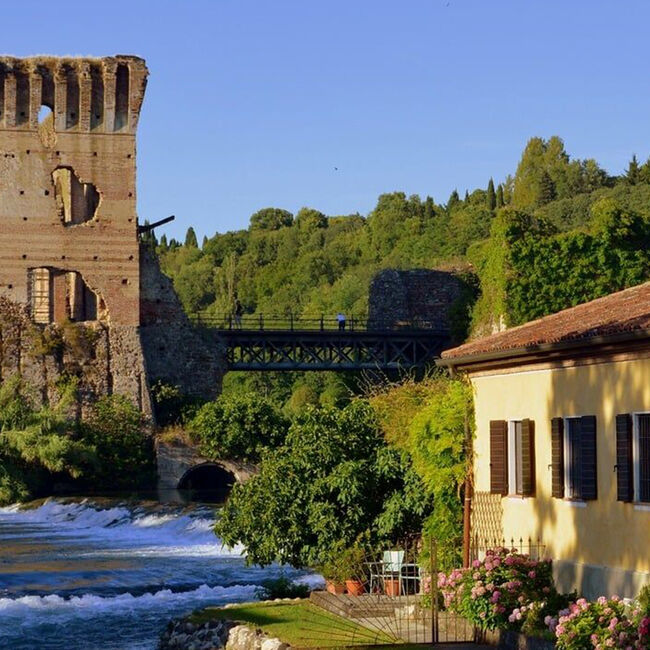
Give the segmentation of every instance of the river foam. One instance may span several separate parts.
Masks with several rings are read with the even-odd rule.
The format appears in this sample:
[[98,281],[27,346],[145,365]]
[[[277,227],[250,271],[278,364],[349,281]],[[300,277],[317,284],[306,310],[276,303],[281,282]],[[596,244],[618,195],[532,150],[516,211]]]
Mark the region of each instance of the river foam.
[[71,534],[110,540],[113,544],[123,542],[132,550],[134,546],[149,547],[149,554],[156,554],[156,548],[161,548],[167,554],[176,552],[186,554],[194,552],[204,555],[219,556],[242,555],[243,547],[228,548],[221,544],[213,531],[215,519],[206,507],[200,510],[179,508],[174,511],[151,512],[148,508],[123,505],[102,507],[87,499],[76,502],[49,499],[36,508],[24,508],[17,505],[0,508],[0,523],[7,521],[22,524],[34,524],[37,533],[39,525],[43,526],[42,534],[51,536],[52,526],[56,527],[58,534],[66,536]]

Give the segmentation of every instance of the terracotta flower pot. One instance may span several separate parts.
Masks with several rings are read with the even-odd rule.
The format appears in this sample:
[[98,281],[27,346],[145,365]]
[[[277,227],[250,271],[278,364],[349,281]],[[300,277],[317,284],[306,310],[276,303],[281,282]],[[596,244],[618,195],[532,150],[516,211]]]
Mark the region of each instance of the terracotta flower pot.
[[365,592],[365,588],[363,583],[357,580],[352,579],[350,580],[346,580],[345,584],[347,589],[348,593],[353,596],[359,596]]
[[400,596],[400,579],[384,579],[384,590],[386,595],[391,596]]
[[339,595],[345,593],[345,584],[336,582],[330,580],[326,580],[326,589],[328,593]]

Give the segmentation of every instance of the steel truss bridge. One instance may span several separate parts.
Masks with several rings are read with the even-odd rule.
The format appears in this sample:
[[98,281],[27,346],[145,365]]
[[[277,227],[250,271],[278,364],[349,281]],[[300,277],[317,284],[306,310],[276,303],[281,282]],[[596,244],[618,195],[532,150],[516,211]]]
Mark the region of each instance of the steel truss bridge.
[[383,371],[412,369],[422,367],[431,362],[449,345],[449,332],[428,327],[428,323],[370,321],[354,317],[347,320],[344,328],[339,328],[336,319],[310,318],[247,316],[240,318],[197,314],[191,319],[198,325],[216,330],[226,346],[226,361],[229,370],[287,371],[308,370],[379,370]]

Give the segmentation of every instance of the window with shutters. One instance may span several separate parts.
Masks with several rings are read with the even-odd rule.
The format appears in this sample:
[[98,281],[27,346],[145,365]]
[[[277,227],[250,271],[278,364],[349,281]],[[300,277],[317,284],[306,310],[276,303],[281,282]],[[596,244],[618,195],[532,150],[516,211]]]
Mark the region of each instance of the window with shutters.
[[553,418],[551,425],[552,442],[551,446],[552,456],[551,460],[552,478],[552,495],[559,498],[565,498],[575,500],[593,500],[597,498],[596,416]]
[[650,503],[650,413],[638,413],[634,415],[634,423],[632,441],[632,468],[633,490],[633,500],[639,502]]
[[509,422],[508,456],[508,494],[518,496],[532,496],[534,492],[534,457],[533,420],[513,420]]
[[492,493],[502,495],[533,496],[535,488],[534,453],[534,421],[527,419],[522,420],[496,421],[490,421],[490,484]]
[[564,455],[565,461],[564,470],[565,496],[571,499],[580,499],[582,495],[581,482],[581,422],[579,417],[565,418]]

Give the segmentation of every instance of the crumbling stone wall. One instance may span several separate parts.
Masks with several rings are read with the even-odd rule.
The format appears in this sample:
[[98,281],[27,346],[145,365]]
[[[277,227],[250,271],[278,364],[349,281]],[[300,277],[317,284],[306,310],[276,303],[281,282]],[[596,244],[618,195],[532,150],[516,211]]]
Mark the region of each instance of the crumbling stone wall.
[[150,382],[160,381],[178,387],[184,394],[212,399],[221,392],[222,377],[225,370],[225,350],[216,333],[194,327],[187,317],[173,286],[171,279],[162,273],[156,256],[143,245],[141,255],[141,300],[140,304],[141,338]]
[[462,297],[463,283],[455,274],[442,271],[425,269],[409,270],[399,270],[387,269],[376,274],[371,283],[369,293],[369,325],[377,327],[393,327],[408,323],[427,328],[450,331],[450,308]]
[[[105,324],[98,322],[79,324],[72,323],[41,325],[33,323],[26,307],[0,296],[0,383],[14,375],[20,375],[34,390],[33,398],[37,405],[57,403],[59,395],[57,386],[62,379],[76,378],[78,382],[77,414],[82,417],[99,397],[115,392],[130,395],[143,413],[151,416],[151,407],[143,364],[139,364],[137,355],[126,356],[119,346],[135,344],[129,332],[123,341],[125,329],[114,332]],[[121,358],[130,358],[130,368],[115,372],[113,364]],[[141,386],[140,392],[133,392],[131,384]],[[124,380],[128,375],[131,383],[125,385]]]

